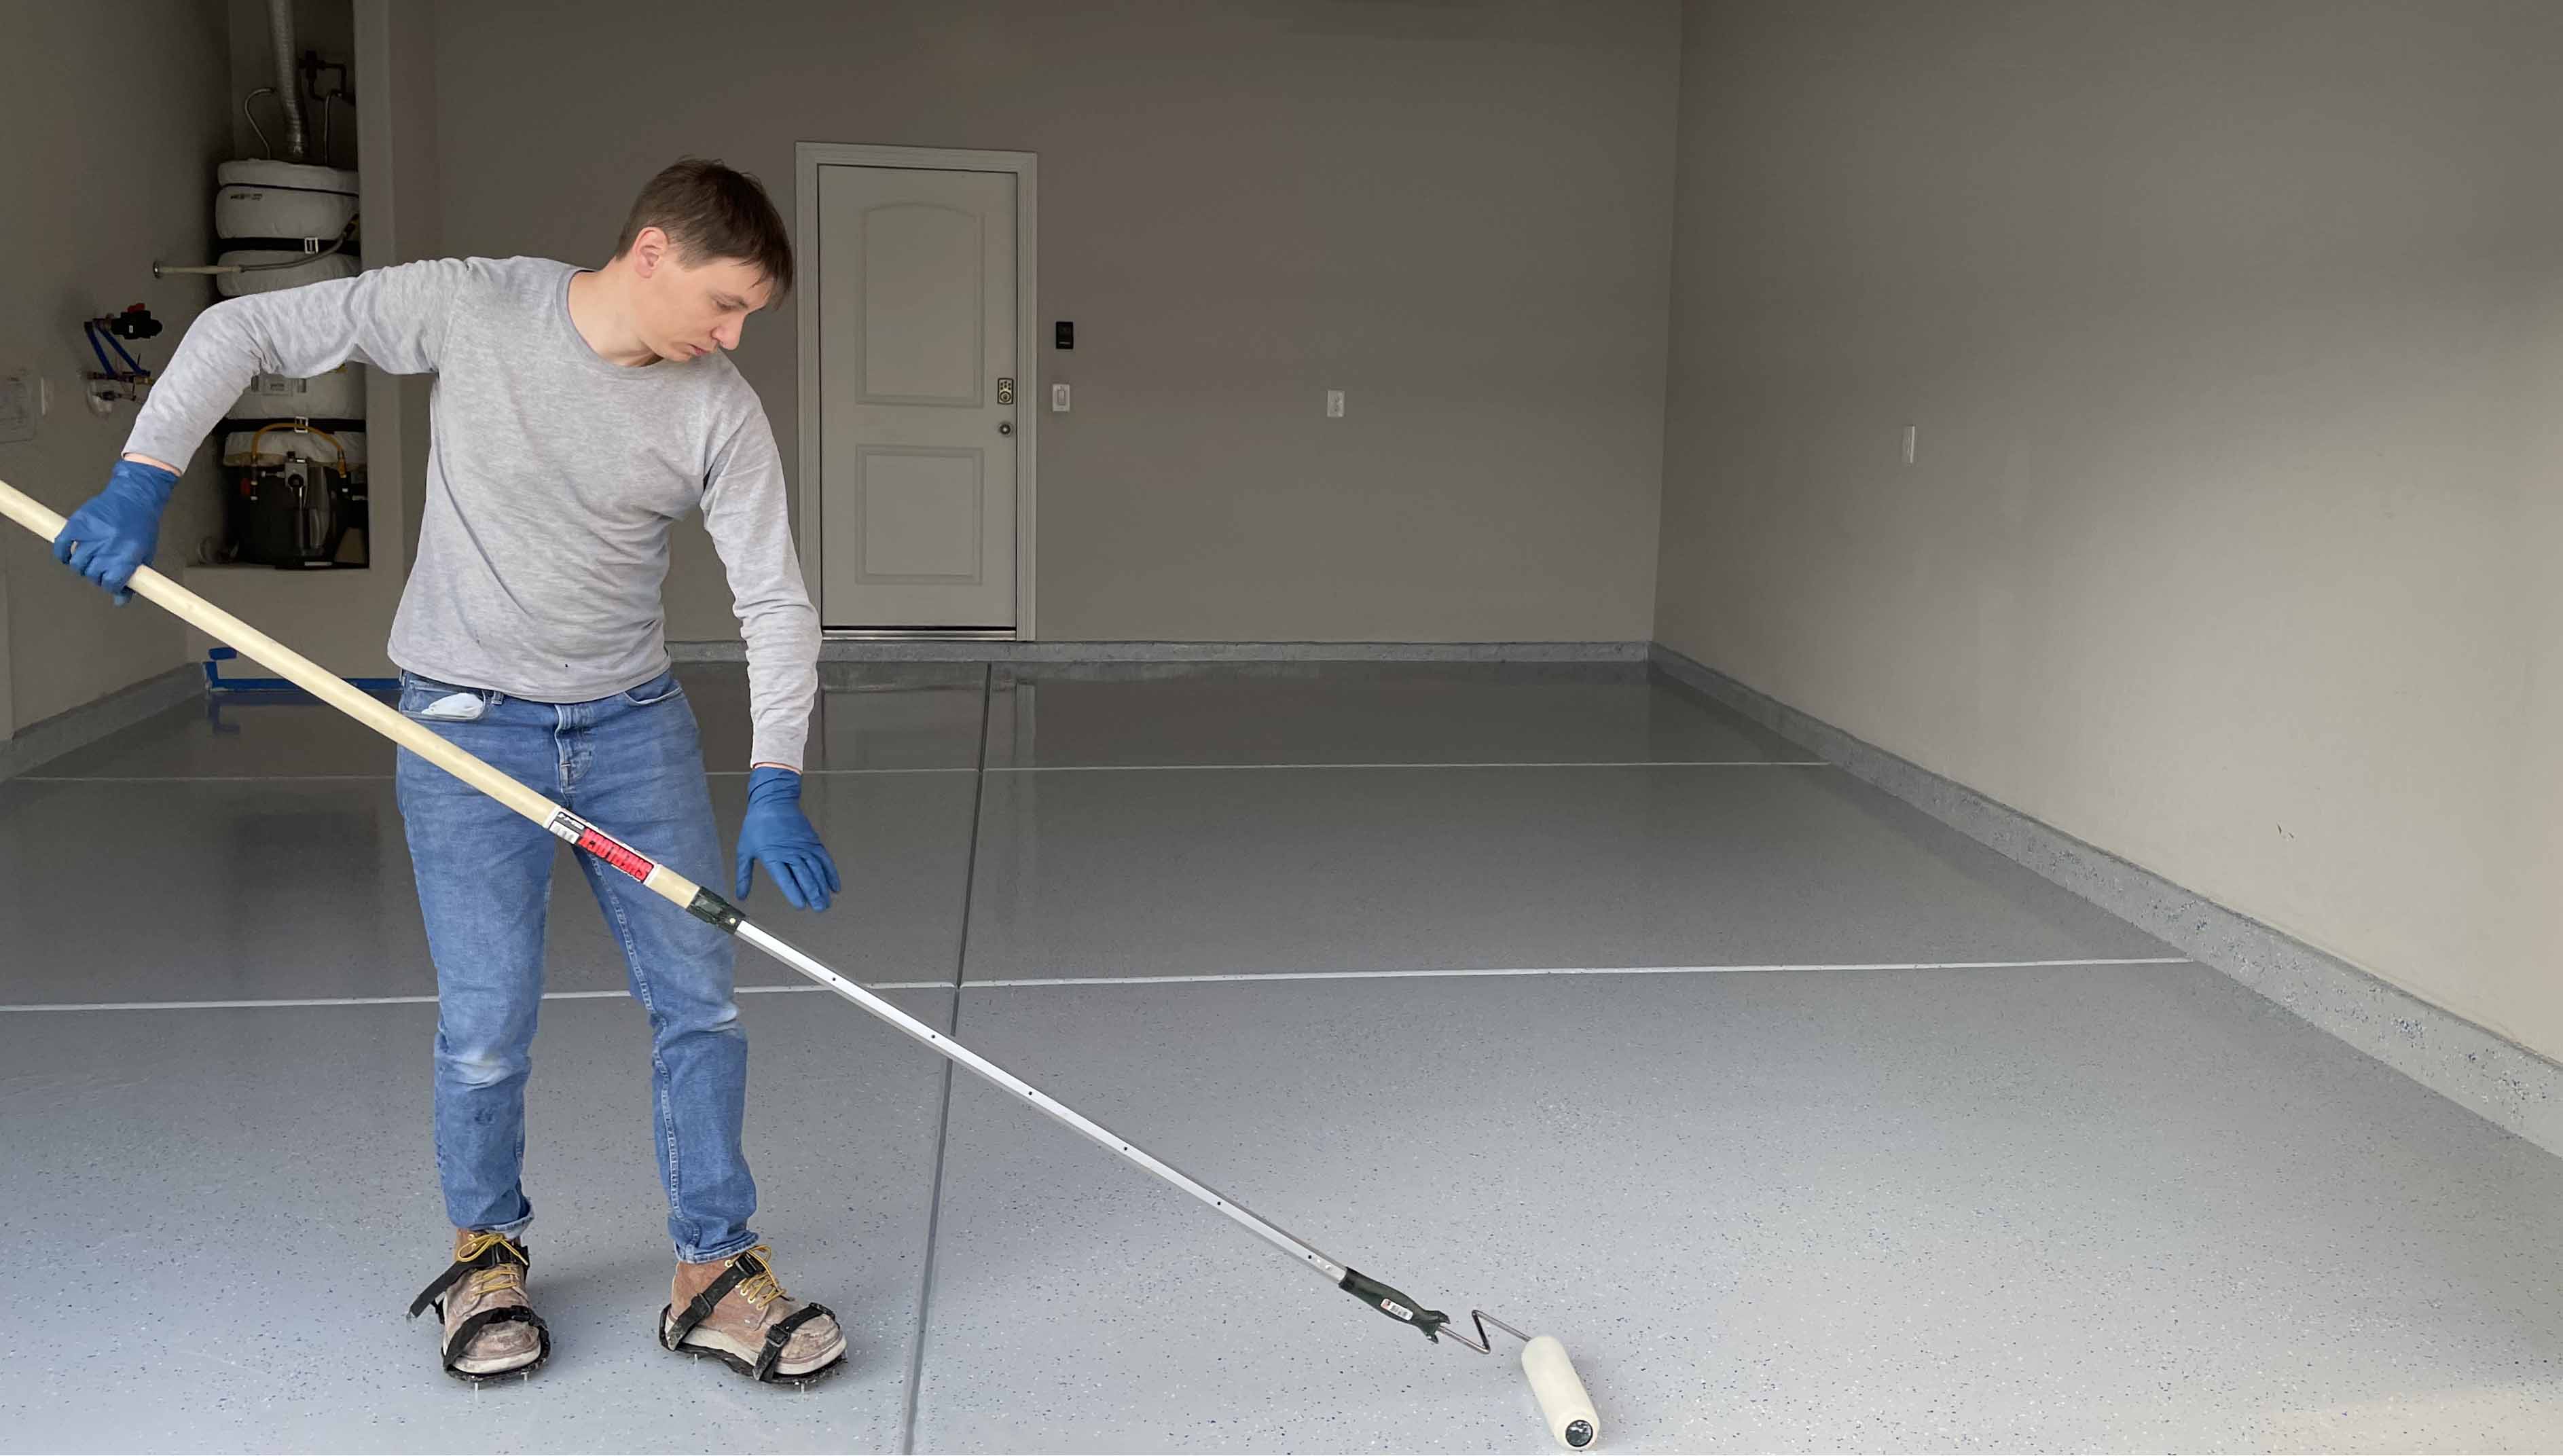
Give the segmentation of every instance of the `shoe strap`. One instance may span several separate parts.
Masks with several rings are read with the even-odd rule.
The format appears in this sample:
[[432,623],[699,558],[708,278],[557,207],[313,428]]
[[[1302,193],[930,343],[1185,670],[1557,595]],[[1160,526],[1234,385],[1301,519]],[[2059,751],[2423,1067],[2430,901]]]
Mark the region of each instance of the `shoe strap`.
[[771,1273],[765,1264],[753,1250],[738,1256],[681,1311],[675,1312],[662,1342],[671,1350],[676,1349],[686,1336],[710,1315],[723,1298],[738,1286],[754,1276]]
[[817,1318],[833,1318],[832,1312],[818,1303],[806,1303],[799,1309],[777,1321],[770,1327],[752,1372],[754,1378],[761,1382],[770,1381],[784,1350],[796,1332],[804,1325]]

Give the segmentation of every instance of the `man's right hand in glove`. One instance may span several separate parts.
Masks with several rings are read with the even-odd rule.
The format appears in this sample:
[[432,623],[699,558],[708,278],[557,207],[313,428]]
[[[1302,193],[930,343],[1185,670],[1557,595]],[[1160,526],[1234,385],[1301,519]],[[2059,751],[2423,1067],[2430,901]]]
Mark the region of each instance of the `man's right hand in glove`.
[[147,458],[126,457],[118,461],[105,488],[72,515],[54,543],[55,558],[111,593],[118,606],[130,601],[129,580],[136,570],[150,561],[156,549],[159,520],[178,480],[177,472]]

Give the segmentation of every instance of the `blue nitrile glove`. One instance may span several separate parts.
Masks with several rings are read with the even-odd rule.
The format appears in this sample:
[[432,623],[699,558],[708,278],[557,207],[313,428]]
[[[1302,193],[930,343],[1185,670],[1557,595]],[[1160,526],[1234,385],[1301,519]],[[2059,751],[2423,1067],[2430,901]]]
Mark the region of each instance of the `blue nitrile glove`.
[[824,911],[842,886],[834,863],[799,804],[802,776],[793,770],[767,765],[754,768],[749,778],[748,805],[738,839],[736,862],[736,895],[742,901],[750,894],[752,865],[760,859],[788,902],[795,908]]
[[118,606],[130,601],[129,580],[137,569],[150,561],[156,549],[159,520],[179,478],[174,473],[134,460],[118,460],[104,489],[73,514],[54,543],[55,558],[111,593]]

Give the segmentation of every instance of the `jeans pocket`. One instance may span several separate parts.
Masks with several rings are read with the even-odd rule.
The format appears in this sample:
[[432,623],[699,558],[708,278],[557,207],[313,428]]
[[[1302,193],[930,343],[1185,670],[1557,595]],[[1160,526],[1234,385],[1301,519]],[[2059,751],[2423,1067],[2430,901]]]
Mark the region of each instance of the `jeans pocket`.
[[620,695],[630,707],[647,707],[682,697],[684,690],[672,669],[659,677]]
[[490,706],[488,696],[480,692],[403,673],[399,710],[405,717],[428,722],[473,722],[483,718]]

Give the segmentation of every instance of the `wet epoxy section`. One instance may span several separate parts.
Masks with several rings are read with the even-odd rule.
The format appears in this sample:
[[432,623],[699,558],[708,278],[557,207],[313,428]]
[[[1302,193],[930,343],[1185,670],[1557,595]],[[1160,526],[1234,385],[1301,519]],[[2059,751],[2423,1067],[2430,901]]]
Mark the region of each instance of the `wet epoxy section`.
[[[393,748],[375,732],[298,695],[246,693],[178,707],[0,784],[0,925],[10,928],[0,1004],[411,996],[435,994],[393,781]],[[947,983],[957,964],[987,671],[968,664],[825,664],[809,743],[804,805],[852,884],[845,916],[793,912],[768,881],[752,890],[748,908],[777,933],[866,981]],[[727,895],[733,888],[728,851],[744,806],[750,726],[744,668],[690,664],[678,669],[701,732],[725,858],[690,875]],[[548,990],[612,993],[628,984],[624,964],[571,851],[557,856],[548,921]],[[103,927],[80,909],[113,888],[147,899],[151,912]],[[794,973],[751,955],[738,964],[741,985],[801,984]]]
[[[2559,1163],[2189,963],[1976,969],[1278,980],[1340,970],[2161,957],[2152,940],[1679,688],[1627,669],[1290,665],[1271,671],[829,667],[806,799],[851,881],[842,910],[810,918],[756,892],[761,922],[866,980],[948,982],[969,936],[960,1038],[1337,1255],[1458,1314],[1474,1302],[1568,1339],[1603,1407],[1609,1450],[2252,1448],[2537,1450],[2563,1446],[2563,1337],[2553,1313]],[[1426,1343],[1356,1306],[1234,1226],[967,1078],[909,1042],[747,952],[739,961],[753,1046],[750,1145],[786,1282],[848,1317],[856,1364],[810,1396],[755,1391],[647,1343],[665,1276],[664,1208],[649,1150],[647,1030],[581,879],[563,867],[552,913],[553,990],[534,1055],[535,1288],[562,1348],[539,1387],[475,1396],[434,1373],[430,1334],[398,1319],[443,1239],[427,1130],[430,1004],[0,1013],[0,1221],[27,1266],[87,1303],[67,1322],[20,1281],[0,1361],[0,1418],[27,1449],[899,1449],[937,1450],[1546,1450],[1515,1364]],[[432,994],[385,750],[311,704],[172,714],[0,787],[0,1004]],[[743,675],[685,670],[713,765],[747,752]],[[892,998],[930,1020],[954,1009],[937,990]],[[744,784],[712,780],[726,834]],[[1187,984],[1096,984],[1138,970]]]
[[[33,769],[27,778],[253,779],[391,775],[395,749],[374,731],[295,693],[228,693],[174,708]],[[810,771],[971,769],[977,764],[986,669],[971,664],[821,664],[821,694],[810,725],[803,765]],[[705,767],[715,775],[747,771],[752,738],[745,669],[737,665],[684,664],[676,670],[700,727]]]
[[[410,996],[436,993],[402,821],[390,779],[0,782],[0,924],[10,928],[0,1004]],[[745,904],[762,925],[865,981],[949,982],[958,961],[975,775],[961,772],[813,774],[802,801],[849,883],[840,911],[821,916],[790,909],[761,873]],[[547,926],[547,989],[611,992],[627,986],[626,967],[585,878],[565,845],[556,856]],[[745,807],[745,778],[715,775],[710,791],[724,835],[733,834]],[[803,984],[796,974],[752,953],[738,959],[740,985]],[[726,854],[708,877],[720,894],[734,890]]]

